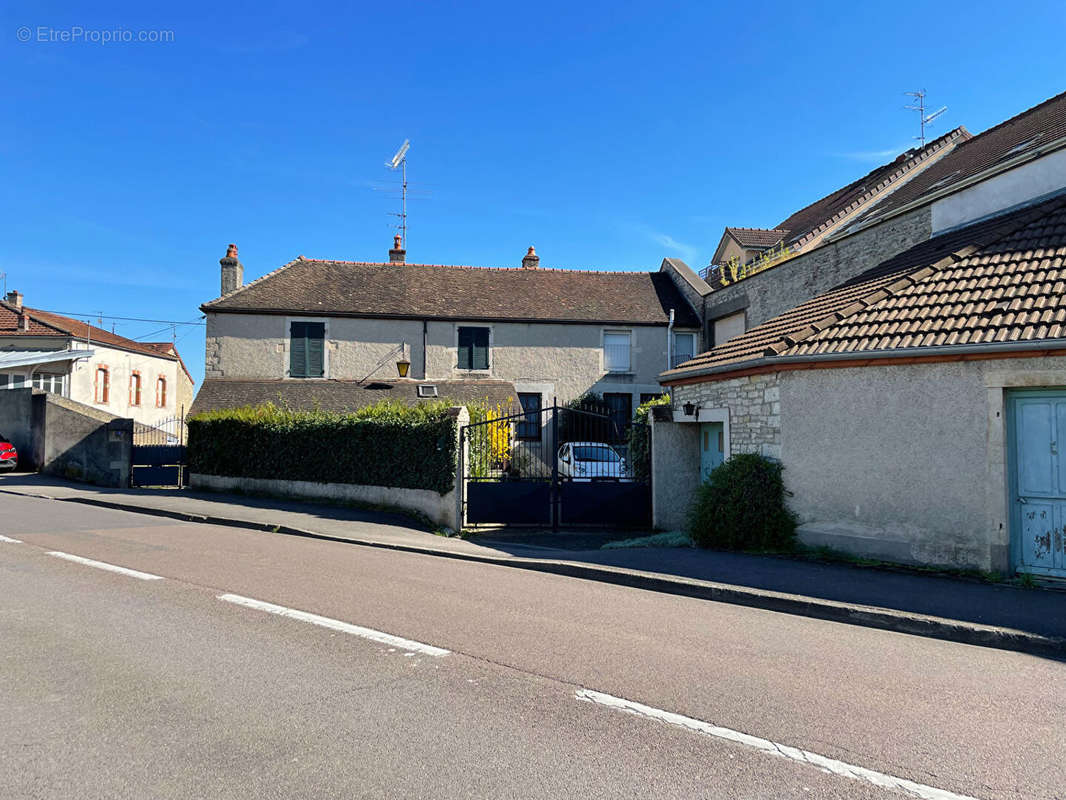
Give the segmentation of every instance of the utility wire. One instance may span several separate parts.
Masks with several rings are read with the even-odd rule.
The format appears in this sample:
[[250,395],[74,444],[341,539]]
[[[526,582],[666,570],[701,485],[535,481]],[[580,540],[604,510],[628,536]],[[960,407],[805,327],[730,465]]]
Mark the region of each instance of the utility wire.
[[133,318],[109,315],[94,312],[92,313],[81,313],[71,312],[53,311],[48,313],[79,318],[94,318],[136,322],[143,322],[173,325],[189,325],[204,326],[207,324],[202,321],[190,321],[182,322],[170,320],[138,318]]

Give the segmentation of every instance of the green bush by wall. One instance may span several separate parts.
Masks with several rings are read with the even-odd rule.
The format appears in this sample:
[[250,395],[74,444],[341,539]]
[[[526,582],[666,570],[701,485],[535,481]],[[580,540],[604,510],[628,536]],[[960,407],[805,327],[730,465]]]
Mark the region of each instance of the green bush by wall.
[[687,532],[699,546],[729,550],[789,550],[795,547],[796,518],[786,506],[781,463],[756,454],[737,454],[714,469],[705,483],[698,488],[688,514]]
[[293,480],[434,490],[443,495],[454,488],[456,449],[456,422],[445,403],[428,403],[415,406],[385,401],[350,413],[285,410],[269,405],[204,413],[189,419],[187,463],[191,472],[221,476]]

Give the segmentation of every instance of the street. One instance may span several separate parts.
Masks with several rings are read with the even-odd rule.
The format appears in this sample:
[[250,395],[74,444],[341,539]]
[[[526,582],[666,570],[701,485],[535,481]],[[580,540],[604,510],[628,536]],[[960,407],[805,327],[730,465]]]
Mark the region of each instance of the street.
[[5,797],[674,797],[679,798],[1066,797],[1066,665],[1037,657],[516,569],[154,517],[7,494],[0,497],[0,709],[0,782]]

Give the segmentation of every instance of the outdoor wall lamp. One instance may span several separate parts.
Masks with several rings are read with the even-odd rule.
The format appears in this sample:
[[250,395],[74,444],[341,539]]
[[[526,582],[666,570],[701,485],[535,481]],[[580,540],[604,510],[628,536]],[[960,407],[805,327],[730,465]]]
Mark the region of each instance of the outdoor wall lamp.
[[686,402],[682,407],[683,411],[686,416],[693,416],[697,411],[696,406],[691,402]]
[[406,358],[406,342],[401,343],[401,354],[400,358],[396,363],[398,374],[400,378],[406,378],[408,374],[411,362]]

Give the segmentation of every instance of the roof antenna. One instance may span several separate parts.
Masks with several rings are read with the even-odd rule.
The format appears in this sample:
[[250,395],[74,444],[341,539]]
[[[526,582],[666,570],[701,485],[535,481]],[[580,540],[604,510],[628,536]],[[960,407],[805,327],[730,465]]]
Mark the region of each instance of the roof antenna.
[[402,181],[401,212],[393,215],[400,217],[400,225],[398,226],[401,232],[400,249],[406,249],[407,240],[406,237],[406,221],[407,217],[406,210],[407,180],[406,182],[406,155],[410,144],[409,139],[406,139],[400,148],[389,162],[386,162],[386,166],[393,170],[397,169],[398,167],[402,168]]
[[925,100],[927,93],[925,89],[903,93],[914,98],[916,104],[906,105],[905,109],[919,112],[920,120],[920,135],[913,138],[920,140],[920,146],[924,147],[926,143],[926,136],[925,127],[931,123],[947,110],[947,106],[943,106],[939,110],[926,114]]

